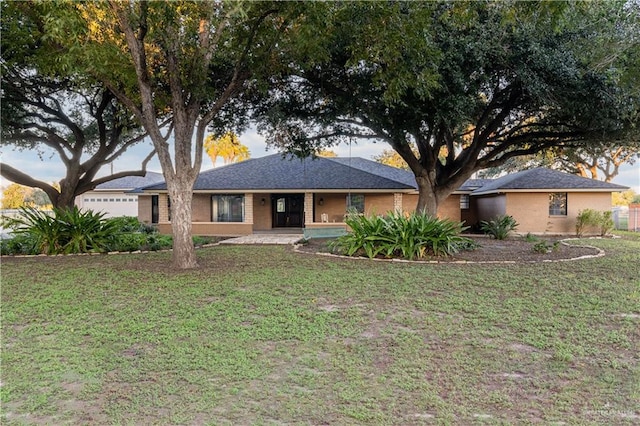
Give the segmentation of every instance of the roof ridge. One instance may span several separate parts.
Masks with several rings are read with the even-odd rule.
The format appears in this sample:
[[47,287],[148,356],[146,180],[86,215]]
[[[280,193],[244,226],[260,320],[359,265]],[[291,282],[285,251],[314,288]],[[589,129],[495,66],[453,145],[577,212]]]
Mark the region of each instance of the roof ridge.
[[383,179],[390,182],[403,185],[408,186],[407,183],[376,174],[369,171],[358,168],[350,164],[346,165],[337,161],[333,161],[333,160],[337,158],[352,159],[358,159],[366,161],[376,165],[377,166],[382,166],[400,171],[403,171],[401,169],[371,160],[366,159],[361,157],[321,157],[325,159],[330,160],[339,165],[343,167],[355,169],[370,176],[373,176],[379,179]]

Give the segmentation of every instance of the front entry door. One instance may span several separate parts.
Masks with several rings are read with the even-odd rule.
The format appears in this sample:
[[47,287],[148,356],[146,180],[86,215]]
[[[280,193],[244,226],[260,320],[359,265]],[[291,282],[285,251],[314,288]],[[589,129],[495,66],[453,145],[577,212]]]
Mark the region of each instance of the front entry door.
[[304,196],[300,194],[282,194],[272,196],[273,222],[273,227],[302,227],[303,223],[303,218]]

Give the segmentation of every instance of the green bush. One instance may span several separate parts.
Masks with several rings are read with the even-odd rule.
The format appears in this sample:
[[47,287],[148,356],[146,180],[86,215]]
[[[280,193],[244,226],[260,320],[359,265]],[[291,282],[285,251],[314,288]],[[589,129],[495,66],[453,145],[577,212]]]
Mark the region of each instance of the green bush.
[[496,239],[501,240],[505,239],[511,231],[514,231],[517,227],[519,225],[512,216],[508,215],[501,215],[503,216],[498,216],[488,221],[481,221],[480,225],[480,229],[486,234]]
[[560,243],[561,242],[557,241],[552,244],[550,244],[545,241],[541,241],[533,245],[533,251],[537,253],[544,254],[557,251],[560,249]]
[[586,209],[579,212],[576,222],[576,235],[579,237],[583,236],[586,230],[590,228],[597,228],[601,236],[608,234],[614,227],[614,223],[611,211],[597,211],[593,209]]
[[152,234],[157,232],[157,229],[154,227],[146,224],[139,221],[137,217],[129,216],[122,216],[120,217],[114,217],[106,219],[109,222],[113,222],[117,228],[119,232],[132,232],[148,234]]
[[55,209],[50,213],[31,208],[23,208],[19,217],[4,220],[3,225],[12,229],[12,236],[0,242],[0,251],[3,255],[52,254],[62,254],[119,251],[128,252],[140,250],[160,250],[172,247],[172,237],[158,234],[155,228],[141,223],[134,217],[120,217],[104,219],[104,214],[91,211],[81,211],[76,206],[72,209]]
[[615,225],[613,218],[613,213],[610,211],[602,211],[601,214],[601,220],[599,224],[600,228],[600,236],[604,236],[610,233],[614,229]]
[[389,258],[394,257],[400,257],[408,259],[424,258],[430,255],[437,256],[444,256],[452,254],[464,249],[475,247],[472,240],[459,236],[461,232],[467,228],[456,222],[431,217],[427,215],[414,213],[406,216],[400,213],[391,213],[384,216],[368,216],[353,214],[348,214],[344,222],[351,228],[351,232],[336,239],[332,244],[333,249],[349,256],[365,255],[370,258],[381,256]]
[[15,235],[5,239],[0,242],[0,254],[5,255],[29,255],[37,253],[36,247],[37,241],[31,234],[22,234],[20,235]]

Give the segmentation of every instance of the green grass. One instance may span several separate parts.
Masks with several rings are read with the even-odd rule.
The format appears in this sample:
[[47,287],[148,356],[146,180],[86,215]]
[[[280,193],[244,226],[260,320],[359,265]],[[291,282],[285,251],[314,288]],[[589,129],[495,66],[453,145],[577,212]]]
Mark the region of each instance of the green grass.
[[589,240],[607,251],[606,257],[575,262],[510,265],[403,264],[328,258],[296,253],[285,247],[222,246],[199,250],[200,270],[185,272],[169,271],[170,253],[10,259],[2,260],[2,367],[1,380],[2,424],[528,424],[637,424],[640,419],[640,237],[626,232],[622,240]]

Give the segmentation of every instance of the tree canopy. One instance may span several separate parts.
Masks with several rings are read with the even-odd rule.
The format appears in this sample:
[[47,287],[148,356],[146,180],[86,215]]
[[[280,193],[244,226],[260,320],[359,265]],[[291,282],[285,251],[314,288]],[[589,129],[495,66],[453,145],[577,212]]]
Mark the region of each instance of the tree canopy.
[[635,6],[624,3],[466,2],[359,2],[326,5],[323,16],[310,16],[308,25],[325,25],[314,46],[296,44],[290,45],[288,66],[273,82],[273,89],[258,114],[269,143],[302,156],[350,138],[384,140],[400,155],[415,175],[420,194],[417,208],[435,215],[438,204],[477,170],[498,166],[512,158],[555,147],[576,147],[603,144],[637,129],[638,91],[633,79],[637,57],[638,12]]
[[596,144],[590,146],[565,148],[561,147],[553,148],[531,155],[512,158],[499,167],[488,169],[482,173],[486,176],[496,176],[503,173],[521,170],[534,167],[548,167],[585,177],[610,182],[619,174],[621,166],[625,164],[634,165],[640,156],[640,140],[633,142],[629,142],[616,146],[611,146]]
[[46,148],[51,149],[65,166],[65,176],[55,185],[37,179],[31,175],[29,170],[20,170],[4,162],[0,168],[2,176],[14,182],[43,190],[55,207],[72,207],[76,196],[93,189],[100,184],[123,176],[144,174],[146,162],[137,169],[97,177],[103,167],[113,162],[130,147],[142,141],[145,134],[130,113],[126,112],[111,93],[101,84],[84,76],[65,74],[51,61],[57,46],[48,42],[44,32],[44,17],[40,5],[23,2],[5,2],[1,5],[3,17],[2,32],[1,91],[2,95],[1,112],[2,123],[1,134],[1,145],[20,150],[34,150],[40,153]]
[[[282,10],[296,10],[299,5],[264,2],[209,2],[177,1],[173,2],[113,1],[106,2],[51,2],[47,17],[47,33],[65,49],[58,59],[62,66],[79,73],[90,75],[103,83],[142,125],[152,141],[162,168],[171,202],[171,223],[174,244],[173,265],[179,268],[189,268],[197,266],[191,235],[192,223],[191,206],[193,185],[201,168],[204,138],[208,127],[227,130],[241,124],[247,107],[243,97],[249,86],[249,77],[268,70],[273,47],[289,22]],[[171,128],[163,128],[164,117],[170,118]],[[169,136],[173,144],[167,143]]]

